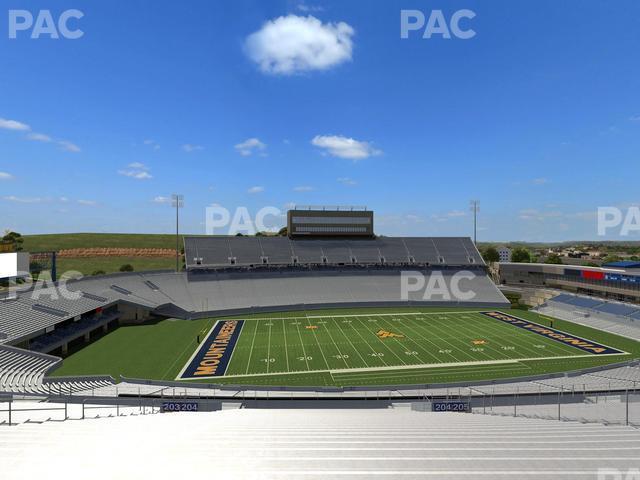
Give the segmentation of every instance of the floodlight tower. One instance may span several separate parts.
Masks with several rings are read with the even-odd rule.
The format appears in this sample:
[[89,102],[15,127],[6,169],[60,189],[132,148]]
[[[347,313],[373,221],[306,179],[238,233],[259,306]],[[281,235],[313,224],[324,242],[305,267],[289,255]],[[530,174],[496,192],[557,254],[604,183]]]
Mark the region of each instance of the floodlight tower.
[[470,209],[473,213],[474,225],[473,229],[474,235],[474,244],[478,245],[477,244],[477,215],[480,209],[479,204],[480,206],[480,201],[478,200],[471,200],[470,203]]
[[176,211],[176,272],[179,272],[179,209],[184,206],[184,195],[178,194],[172,194],[172,207],[175,207]]

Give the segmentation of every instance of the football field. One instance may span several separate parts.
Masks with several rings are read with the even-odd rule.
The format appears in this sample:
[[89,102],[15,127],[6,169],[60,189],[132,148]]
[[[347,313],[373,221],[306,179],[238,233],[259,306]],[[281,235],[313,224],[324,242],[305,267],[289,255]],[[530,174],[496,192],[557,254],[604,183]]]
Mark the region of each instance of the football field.
[[498,376],[514,376],[535,374],[542,363],[571,366],[575,361],[597,357],[616,357],[623,360],[627,352],[550,327],[550,321],[544,325],[499,312],[436,312],[289,316],[258,319],[220,320],[207,331],[201,332],[202,343],[198,345],[177,376],[177,380],[215,380],[227,383],[270,383],[270,379],[282,383],[299,384],[301,379],[323,378],[323,384],[355,384],[416,383],[418,378],[428,376],[432,382],[462,375],[469,379],[486,376],[488,371]]

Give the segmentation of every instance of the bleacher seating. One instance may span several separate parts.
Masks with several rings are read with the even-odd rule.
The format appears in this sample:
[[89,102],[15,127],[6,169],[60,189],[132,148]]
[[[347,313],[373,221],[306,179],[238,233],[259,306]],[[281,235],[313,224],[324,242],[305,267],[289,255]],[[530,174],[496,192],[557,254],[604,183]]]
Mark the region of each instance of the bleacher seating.
[[51,478],[55,472],[64,472],[64,478],[71,480],[86,478],[91,467],[99,477],[99,468],[114,470],[97,463],[96,448],[107,440],[117,442],[118,464],[124,466],[104,478],[198,478],[205,472],[214,472],[217,478],[269,478],[288,479],[311,478],[374,478],[378,479],[419,478],[457,479],[470,478],[534,478],[540,480],[598,478],[598,469],[627,473],[637,469],[640,446],[640,431],[630,427],[475,414],[420,412],[399,407],[387,409],[292,409],[230,409],[214,412],[145,415],[90,421],[34,423],[0,429],[0,457],[11,459],[2,466],[5,478]]
[[286,237],[207,237],[185,237],[185,255],[187,268],[209,268],[235,266],[263,265],[324,264],[338,265],[355,263],[363,265],[378,264],[419,264],[463,266],[474,265],[485,265],[476,248],[469,238],[443,237],[382,237],[371,239],[342,240],[338,239],[290,239]]
[[81,378],[57,381],[53,379],[48,382],[43,382],[45,374],[55,365],[60,362],[61,358],[7,346],[0,345],[0,393],[13,393],[41,395],[54,393],[63,394],[71,394],[108,386],[114,384],[112,380],[97,377],[85,379]]

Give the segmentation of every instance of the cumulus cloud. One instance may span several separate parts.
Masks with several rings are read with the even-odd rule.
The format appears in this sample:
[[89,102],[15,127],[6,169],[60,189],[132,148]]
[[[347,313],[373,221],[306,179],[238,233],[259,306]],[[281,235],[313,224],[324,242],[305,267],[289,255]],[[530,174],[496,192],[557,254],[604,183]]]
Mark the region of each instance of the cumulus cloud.
[[47,200],[39,197],[19,197],[11,195],[12,196],[5,196],[2,198],[6,201],[8,201],[16,203],[24,203],[29,204],[42,203]]
[[182,147],[182,148],[185,152],[190,153],[196,151],[200,151],[204,149],[201,145],[185,144]]
[[[41,133],[31,132],[31,127],[27,124],[15,120],[11,120],[0,118],[0,129],[3,129],[22,132],[30,132],[24,137],[28,140],[48,143],[54,141],[52,137]],[[77,153],[81,151],[80,147],[70,141],[64,140],[56,140],[56,142],[61,148],[63,150],[70,152]]]
[[30,131],[31,127],[24,123],[18,121],[0,118],[0,129],[12,130],[17,131]]
[[47,143],[52,141],[52,138],[49,136],[44,134],[38,133],[32,132],[34,133],[30,133],[25,137],[29,140],[34,141],[44,142]]
[[147,139],[143,141],[144,146],[145,145],[148,146],[154,150],[158,150],[160,149],[160,145],[154,140],[152,139]]
[[357,185],[357,182],[354,180],[348,177],[341,177],[337,178],[337,181],[343,185],[348,186],[353,186]]
[[74,153],[78,153],[81,151],[80,147],[79,147],[73,143],[65,140],[62,140],[57,142],[58,144],[63,150]]
[[532,180],[532,183],[535,185],[544,185],[549,183],[549,179],[545,178],[536,178]]
[[249,58],[255,62],[263,73],[287,75],[315,70],[325,70],[352,59],[354,29],[345,22],[333,23],[324,23],[312,16],[305,17],[293,15],[289,15],[267,21],[260,30],[249,35],[245,43],[245,49]]
[[382,151],[374,148],[370,143],[356,140],[352,138],[337,135],[325,136],[317,135],[311,141],[312,145],[321,148],[333,156],[353,160],[355,161],[364,159],[374,155],[380,155]]
[[13,175],[10,174],[6,172],[1,172],[0,170],[0,180],[12,180],[14,179]]
[[132,178],[139,180],[146,180],[154,177],[148,172],[149,168],[142,163],[138,162],[134,162],[129,164],[127,169],[118,170],[117,174],[124,176]]
[[240,155],[245,156],[249,156],[258,151],[263,151],[266,149],[267,145],[262,142],[257,138],[250,138],[234,146]]
[[254,186],[250,188],[249,188],[247,192],[250,194],[254,194],[264,192],[265,188],[262,186]]
[[324,7],[317,5],[310,5],[303,2],[301,2],[295,7],[299,10],[306,13],[309,12],[319,12],[324,11]]

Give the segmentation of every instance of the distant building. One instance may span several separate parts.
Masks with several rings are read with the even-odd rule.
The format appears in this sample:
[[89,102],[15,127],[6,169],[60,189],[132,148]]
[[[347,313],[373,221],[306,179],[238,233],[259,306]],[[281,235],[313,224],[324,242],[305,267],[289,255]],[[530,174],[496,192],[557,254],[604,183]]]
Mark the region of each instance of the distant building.
[[513,285],[556,288],[584,295],[596,296],[619,301],[640,303],[640,262],[625,262],[622,266],[590,267],[567,265],[520,263],[499,263],[499,283],[506,285]]
[[511,249],[505,247],[498,248],[499,260],[502,263],[507,262],[511,262],[512,254]]

